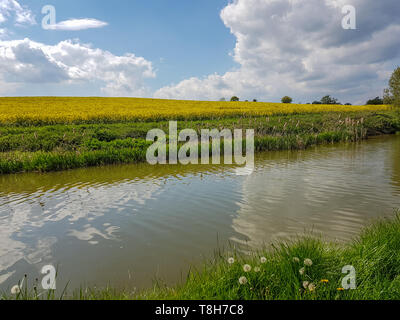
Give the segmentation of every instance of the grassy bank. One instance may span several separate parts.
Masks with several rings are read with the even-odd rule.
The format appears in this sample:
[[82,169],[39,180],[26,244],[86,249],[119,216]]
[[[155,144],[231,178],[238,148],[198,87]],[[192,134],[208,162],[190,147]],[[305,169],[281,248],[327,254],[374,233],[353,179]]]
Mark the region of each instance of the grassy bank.
[[[189,300],[194,299],[261,300],[364,300],[379,299],[396,300],[400,299],[400,216],[398,213],[393,220],[379,220],[364,229],[359,237],[350,243],[346,244],[327,243],[321,239],[310,237],[301,238],[287,243],[280,243],[248,255],[230,253],[219,251],[215,253],[215,258],[207,262],[199,270],[192,270],[184,282],[174,287],[155,286],[153,289],[142,292],[118,291],[111,288],[103,289],[83,289],[70,294],[66,291],[62,295],[63,299],[97,300],[122,299],[156,299]],[[346,275],[342,273],[342,267],[352,265],[356,271],[356,290],[342,290],[342,280]],[[33,290],[23,289],[18,295],[3,294],[3,299],[35,299],[38,293]],[[53,299],[61,297],[50,294],[40,297],[40,299]]]
[[[92,123],[23,125],[19,123],[5,124],[0,125],[0,174],[34,171],[44,172],[107,164],[140,162],[145,160],[147,147],[151,144],[145,141],[147,131],[158,127],[168,133],[169,121],[145,122],[136,122],[128,121],[116,123]],[[347,141],[358,141],[366,138],[371,135],[395,133],[400,130],[400,117],[398,113],[390,110],[380,111],[328,112],[296,114],[281,114],[270,116],[222,117],[217,119],[189,120],[183,120],[178,123],[178,130],[186,128],[193,129],[200,135],[201,129],[255,129],[255,147],[257,151],[288,150],[304,149],[311,146],[319,144]]]

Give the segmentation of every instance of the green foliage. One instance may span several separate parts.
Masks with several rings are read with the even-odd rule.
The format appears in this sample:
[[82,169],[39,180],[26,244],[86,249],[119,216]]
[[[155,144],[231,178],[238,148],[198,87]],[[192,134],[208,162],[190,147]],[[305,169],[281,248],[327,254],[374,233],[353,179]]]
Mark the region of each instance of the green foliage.
[[389,82],[389,88],[385,90],[384,94],[384,98],[386,102],[389,102],[397,107],[400,107],[400,67],[398,67],[392,74],[390,79]]
[[338,101],[338,100],[334,98],[329,95],[327,95],[322,98],[320,102],[322,103],[320,104],[331,105],[336,105],[341,103],[339,102]]
[[[145,153],[150,143],[145,141],[147,133],[150,129],[158,128],[168,132],[169,124],[166,120],[161,122],[143,123],[133,122],[129,123],[99,124],[30,126],[26,127],[14,126],[0,126],[0,174],[12,173],[26,171],[41,171],[62,170],[87,166],[107,164],[145,161]],[[395,133],[400,131],[400,115],[392,111],[377,112],[348,112],[343,115],[332,112],[309,114],[278,115],[267,117],[228,118],[213,120],[191,121],[182,121],[178,123],[179,130],[186,128],[193,129],[200,135],[201,129],[222,127],[227,129],[244,128],[253,128],[256,134],[255,147],[257,151],[282,150],[293,150],[304,149],[317,144],[345,141],[358,141],[365,138],[369,135]],[[138,152],[130,159],[126,156]]]
[[383,105],[384,103],[383,99],[379,97],[376,97],[376,98],[368,100],[366,104],[367,105]]
[[240,100],[237,96],[233,96],[230,100],[232,102],[238,102]]
[[282,103],[288,104],[292,103],[293,99],[292,98],[288,96],[284,96],[281,100]]

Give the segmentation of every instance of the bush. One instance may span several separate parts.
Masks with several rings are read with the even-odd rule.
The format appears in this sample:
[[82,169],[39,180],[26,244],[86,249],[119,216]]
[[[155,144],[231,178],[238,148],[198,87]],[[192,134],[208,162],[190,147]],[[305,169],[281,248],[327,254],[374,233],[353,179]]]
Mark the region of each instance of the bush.
[[368,100],[366,104],[367,105],[383,105],[384,103],[383,99],[379,98],[381,97],[376,97],[376,98]]
[[286,96],[281,99],[282,103],[288,104],[292,103],[293,99],[291,97],[287,96]]
[[233,96],[230,101],[232,102],[236,102],[240,100],[237,96]]

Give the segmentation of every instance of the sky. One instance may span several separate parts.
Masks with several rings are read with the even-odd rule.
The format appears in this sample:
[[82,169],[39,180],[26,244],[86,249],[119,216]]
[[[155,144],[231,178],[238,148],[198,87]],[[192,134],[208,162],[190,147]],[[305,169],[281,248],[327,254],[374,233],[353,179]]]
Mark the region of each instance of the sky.
[[[282,96],[289,95],[298,103],[312,102],[328,94],[337,98],[343,103],[349,102],[358,104],[382,94],[392,71],[400,64],[400,6],[397,0],[148,0],[67,0],[0,0],[0,96],[119,96],[176,99],[217,100],[235,95],[243,99],[277,102]],[[342,21],[346,14],[341,11],[346,4],[355,7],[356,29],[343,29]],[[55,20],[47,19],[49,11],[41,11],[50,5],[55,9]]]

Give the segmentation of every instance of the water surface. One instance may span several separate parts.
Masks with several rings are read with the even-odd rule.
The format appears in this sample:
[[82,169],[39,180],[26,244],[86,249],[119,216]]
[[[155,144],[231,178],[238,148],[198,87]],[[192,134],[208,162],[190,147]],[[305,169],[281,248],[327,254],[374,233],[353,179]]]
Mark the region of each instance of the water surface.
[[98,167],[43,174],[33,173],[0,176],[0,290],[7,290],[26,274],[33,278],[39,277],[42,265],[53,264],[59,268],[58,288],[70,280],[70,289],[86,284],[138,287],[149,286],[155,277],[161,277],[168,283],[178,282],[190,265],[195,265],[212,254],[213,250],[229,242],[242,248],[255,247],[311,230],[331,240],[346,241],[356,236],[361,228],[373,218],[383,216],[392,216],[395,208],[400,208],[400,136],[375,138],[358,144],[340,144],[313,148],[306,151],[269,152],[256,155],[256,171],[250,176],[236,176],[231,166],[151,166],[146,164]]

